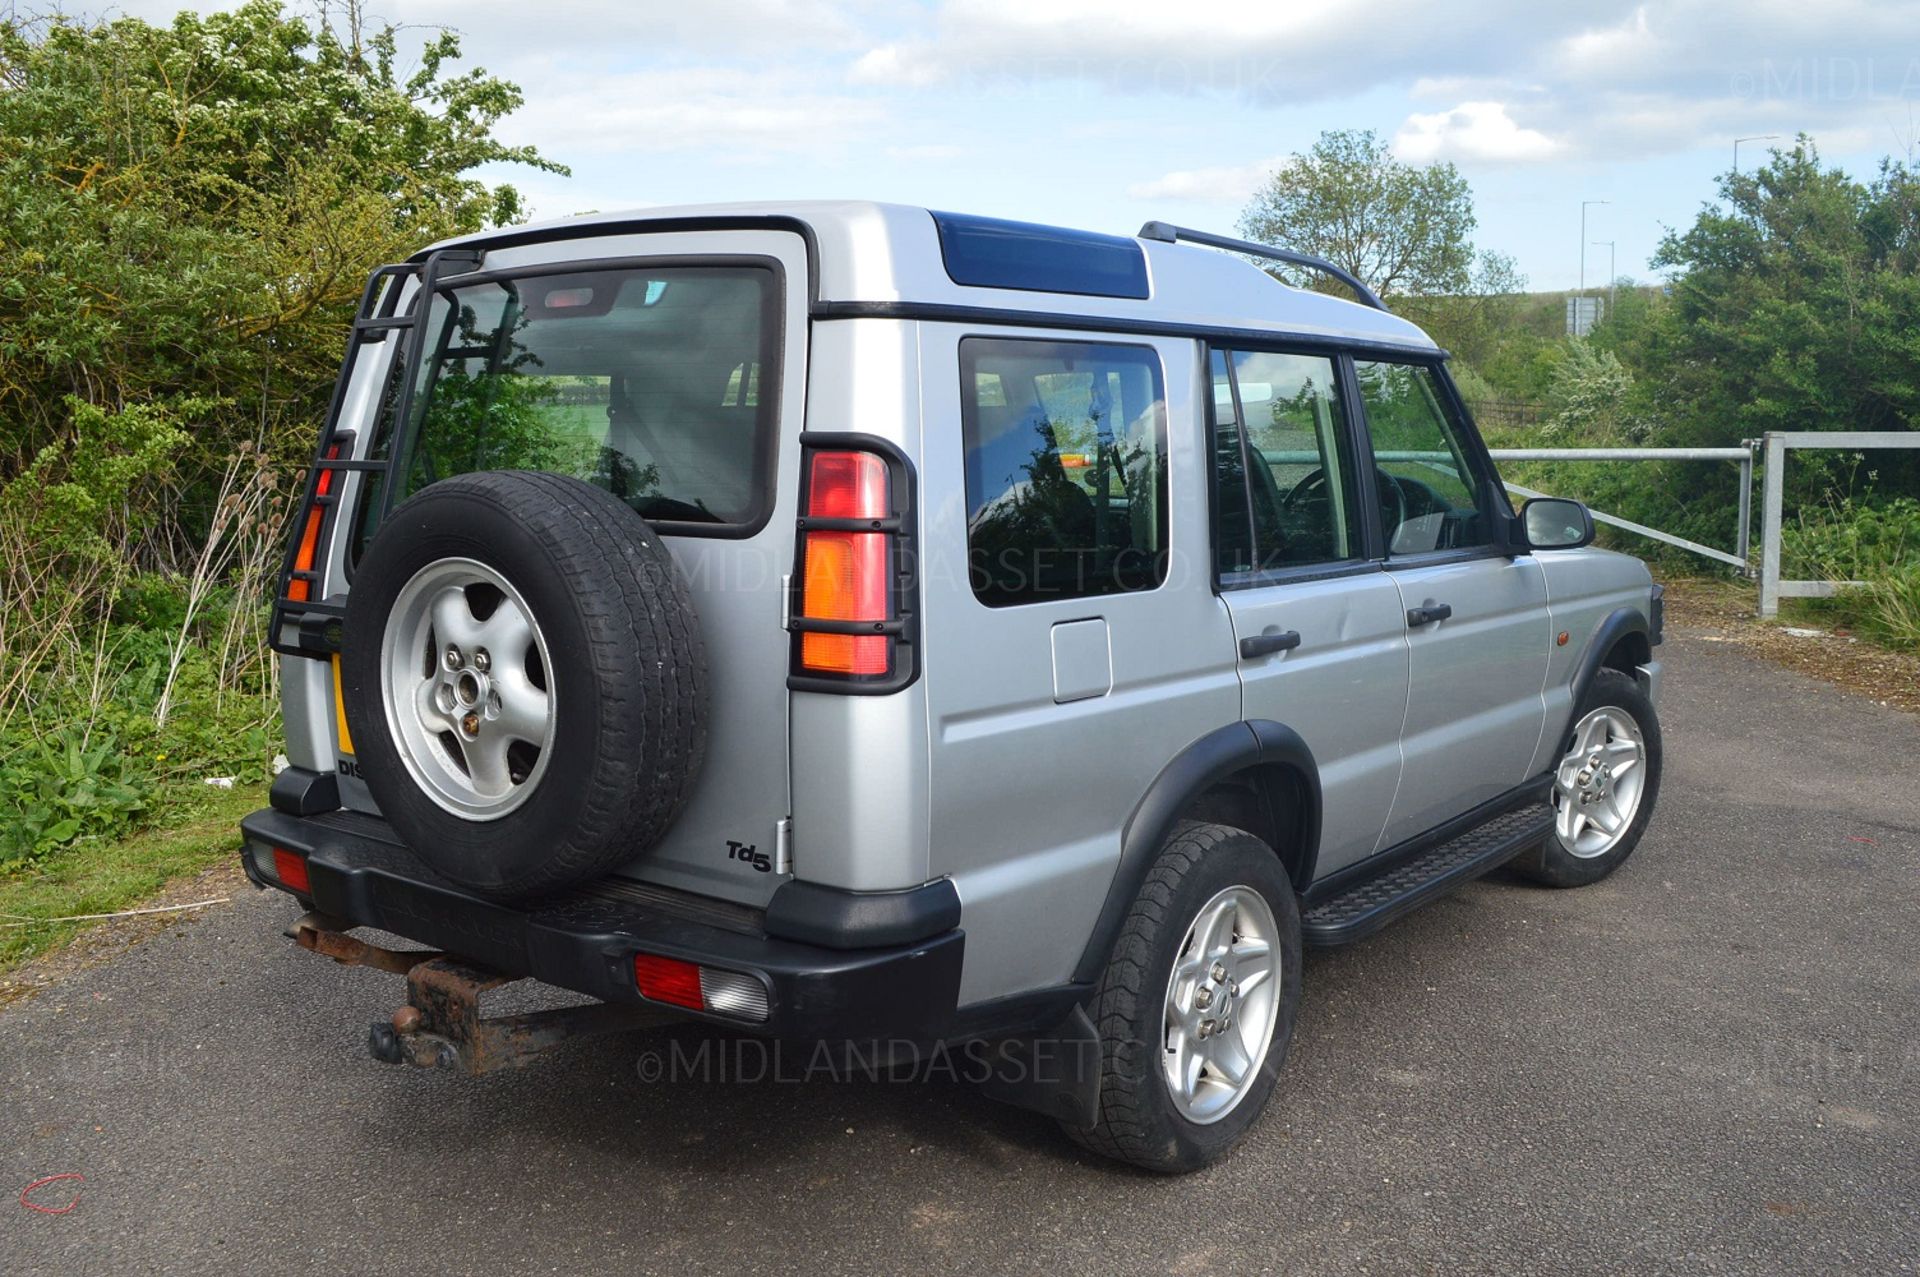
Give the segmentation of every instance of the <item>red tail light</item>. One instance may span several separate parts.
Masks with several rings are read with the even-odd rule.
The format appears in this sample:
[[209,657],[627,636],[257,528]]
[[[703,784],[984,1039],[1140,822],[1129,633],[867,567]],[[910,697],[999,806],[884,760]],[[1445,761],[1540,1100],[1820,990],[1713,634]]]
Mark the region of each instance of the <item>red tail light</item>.
[[[888,531],[862,531],[839,526],[803,531],[801,613],[808,620],[882,625],[890,620],[892,537]],[[811,453],[806,516],[808,523],[883,522],[893,513],[889,470],[883,457],[870,452],[824,451]],[[890,671],[892,640],[886,633],[863,634],[802,632],[799,665],[804,672],[840,675],[885,675]]]
[[[295,573],[313,572],[326,506],[317,501],[307,513],[294,563]],[[289,581],[287,596],[292,601],[305,602],[311,599],[311,582],[297,575]],[[317,499],[330,496],[335,470],[322,468],[318,476],[315,491]],[[331,461],[339,456],[340,448],[336,445],[327,449],[326,458]]]
[[277,846],[273,851],[273,856],[275,875],[283,885],[293,892],[304,895],[311,895],[311,890],[308,869],[305,858],[299,854]]

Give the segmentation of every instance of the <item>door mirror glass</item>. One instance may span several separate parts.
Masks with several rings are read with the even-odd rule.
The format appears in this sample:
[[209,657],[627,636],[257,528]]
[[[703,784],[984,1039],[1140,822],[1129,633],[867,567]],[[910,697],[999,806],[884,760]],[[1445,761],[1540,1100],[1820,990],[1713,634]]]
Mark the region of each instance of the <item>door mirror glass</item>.
[[1578,548],[1591,543],[1596,535],[1591,514],[1583,504],[1575,500],[1556,498],[1535,498],[1526,502],[1521,511],[1521,519],[1528,546],[1537,550]]

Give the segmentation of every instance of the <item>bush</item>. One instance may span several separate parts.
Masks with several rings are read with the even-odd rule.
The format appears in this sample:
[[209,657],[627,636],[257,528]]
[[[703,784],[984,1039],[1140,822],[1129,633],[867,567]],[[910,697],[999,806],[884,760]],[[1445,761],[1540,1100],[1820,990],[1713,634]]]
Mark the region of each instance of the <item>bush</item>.
[[1783,571],[1793,577],[1865,584],[1843,589],[1833,598],[1808,604],[1810,610],[1833,623],[1850,626],[1862,635],[1892,647],[1920,651],[1920,500],[1900,498],[1873,504],[1849,497],[1830,501],[1782,528]]
[[66,727],[25,748],[9,750],[7,761],[0,765],[0,806],[11,814],[0,827],[0,866],[40,855],[86,836],[119,832],[146,804],[150,786],[137,772],[111,732]]
[[518,192],[477,175],[500,163],[564,172],[529,149],[500,143],[494,126],[521,103],[518,88],[481,70],[459,71],[459,37],[443,31],[404,51],[400,28],[367,21],[359,0],[323,5],[307,20],[271,0],[251,0],[225,13],[181,14],[164,27],[129,18],[0,16],[0,869],[32,865],[59,849],[202,806],[205,777],[265,778],[277,736],[277,673],[263,633],[293,491],[329,395],[352,311],[367,273],[432,241],[520,218]]

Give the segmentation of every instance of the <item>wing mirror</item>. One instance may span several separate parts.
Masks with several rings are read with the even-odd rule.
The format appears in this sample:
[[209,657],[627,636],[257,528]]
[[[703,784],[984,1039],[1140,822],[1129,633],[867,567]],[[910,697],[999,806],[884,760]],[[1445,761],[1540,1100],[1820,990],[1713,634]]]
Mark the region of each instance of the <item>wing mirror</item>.
[[1570,549],[1586,546],[1595,539],[1595,527],[1590,511],[1580,502],[1569,499],[1544,497],[1527,500],[1520,511],[1520,523],[1528,548],[1536,550]]

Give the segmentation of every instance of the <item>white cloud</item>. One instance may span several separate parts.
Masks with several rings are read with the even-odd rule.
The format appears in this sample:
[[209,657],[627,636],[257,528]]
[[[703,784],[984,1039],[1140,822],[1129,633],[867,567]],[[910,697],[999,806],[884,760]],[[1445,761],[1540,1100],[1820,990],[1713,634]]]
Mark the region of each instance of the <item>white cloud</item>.
[[853,83],[878,86],[920,88],[930,86],[945,77],[942,69],[935,63],[897,45],[888,45],[871,49],[856,60],[848,71],[849,78]]
[[[1209,93],[1269,104],[1343,96],[1384,84],[1403,83],[1440,68],[1453,75],[1494,74],[1519,54],[1581,31],[1585,20],[1529,0],[1481,0],[1471,21],[1449,6],[1408,6],[1395,0],[1230,0],[1210,6],[1204,14],[1159,0],[946,0],[918,30],[872,47],[852,64],[849,74],[859,83],[915,87],[937,84],[1039,89],[1051,83],[1081,82],[1121,93]],[[1603,15],[1625,11],[1623,0],[1601,0]]]
[[1285,162],[1284,158],[1272,158],[1245,165],[1199,168],[1169,172],[1158,178],[1129,186],[1126,193],[1130,198],[1182,200],[1238,205],[1244,204],[1275,169]]
[[863,41],[861,15],[853,5],[828,0],[701,0],[696,4],[662,3],[657,0],[562,0],[532,9],[517,0],[389,0],[374,6],[379,14],[410,25],[436,25],[462,31],[489,55],[536,51],[588,57],[643,56],[661,51],[788,56],[803,50],[844,50]]
[[647,152],[705,150],[715,159],[744,158],[768,153],[834,150],[856,139],[883,120],[882,102],[826,92],[799,77],[734,68],[684,67],[675,69],[596,74],[577,84],[568,82],[528,95],[527,104],[501,130],[513,141],[530,141],[556,157],[586,151]]
[[1452,160],[1492,164],[1534,162],[1553,158],[1561,149],[1553,140],[1537,130],[1522,127],[1511,118],[1503,102],[1469,100],[1445,112],[1410,115],[1391,142],[1393,151],[1402,159],[1416,163]]
[[938,143],[898,145],[885,147],[885,153],[889,158],[907,161],[929,161],[955,159],[968,154],[967,148],[958,145]]

